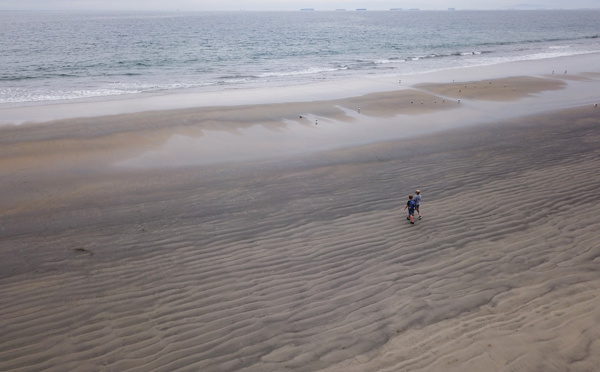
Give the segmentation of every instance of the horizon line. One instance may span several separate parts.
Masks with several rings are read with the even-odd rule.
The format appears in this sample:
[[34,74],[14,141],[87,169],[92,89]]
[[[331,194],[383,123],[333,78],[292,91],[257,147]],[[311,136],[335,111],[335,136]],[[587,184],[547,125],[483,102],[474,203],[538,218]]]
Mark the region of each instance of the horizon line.
[[513,7],[489,9],[467,8],[424,9],[416,8],[390,8],[384,9],[354,8],[350,9],[344,8],[320,9],[314,8],[286,9],[239,9],[235,10],[229,9],[214,9],[210,10],[192,9],[109,9],[42,9],[0,9],[0,12],[23,11],[46,11],[50,12],[55,11],[68,11],[75,12],[79,11],[86,12],[100,12],[104,11],[125,12],[129,12],[133,11],[138,12],[300,12],[304,13],[315,12],[337,12],[341,11],[352,12],[359,12],[364,13],[365,11],[378,12],[412,12],[439,11],[443,12],[466,11],[530,11],[541,10],[545,11],[578,10],[600,10],[600,6],[598,7],[564,8],[529,8]]

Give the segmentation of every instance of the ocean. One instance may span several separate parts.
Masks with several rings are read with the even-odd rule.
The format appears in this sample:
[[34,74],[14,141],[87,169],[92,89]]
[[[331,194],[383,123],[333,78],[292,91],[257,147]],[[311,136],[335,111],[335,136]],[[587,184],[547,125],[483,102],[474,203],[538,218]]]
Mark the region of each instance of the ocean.
[[555,10],[545,11],[345,11],[159,13],[141,12],[0,12],[0,106],[9,107],[57,101],[108,98],[131,94],[216,90],[288,85],[372,76],[399,76],[462,67],[581,54],[600,51],[600,10]]

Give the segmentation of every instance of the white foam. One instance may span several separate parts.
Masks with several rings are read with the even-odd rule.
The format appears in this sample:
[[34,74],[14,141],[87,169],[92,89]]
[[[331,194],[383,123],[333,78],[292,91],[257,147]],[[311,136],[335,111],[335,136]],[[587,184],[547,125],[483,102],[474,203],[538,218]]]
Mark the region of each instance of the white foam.
[[331,72],[348,69],[347,67],[343,66],[338,68],[322,67],[315,67],[309,68],[302,70],[291,71],[283,72],[285,71],[277,72],[269,72],[260,74],[257,76],[263,78],[266,77],[279,77],[292,76],[305,75],[316,74],[324,72]]
[[[193,92],[182,92],[164,91],[152,93],[132,94],[113,97],[98,97],[94,99],[47,103],[35,103],[24,105],[7,104],[0,106],[0,125],[20,124],[24,122],[39,122],[78,117],[90,117],[140,112],[154,110],[163,110],[209,106],[224,106],[289,102],[304,102],[342,98],[362,95],[370,93],[410,88],[411,85],[426,82],[435,82],[468,81],[476,79],[489,79],[520,75],[528,75],[535,76],[549,74],[554,70],[561,71],[568,69],[570,74],[589,72],[600,72],[600,53],[577,54],[543,59],[541,55],[526,61],[508,62],[501,60],[490,60],[489,65],[448,69],[443,68],[425,73],[403,74],[396,73],[391,75],[356,78],[334,81],[326,81],[300,85]],[[402,79],[402,84],[398,85],[398,78]]]

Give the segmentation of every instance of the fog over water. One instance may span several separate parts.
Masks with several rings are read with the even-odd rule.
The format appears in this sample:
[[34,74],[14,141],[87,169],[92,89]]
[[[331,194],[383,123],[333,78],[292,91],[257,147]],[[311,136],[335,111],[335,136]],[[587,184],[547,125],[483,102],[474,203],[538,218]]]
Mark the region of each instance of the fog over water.
[[165,10],[198,11],[231,10],[297,10],[303,8],[312,8],[319,10],[348,9],[365,8],[369,10],[387,10],[392,8],[432,10],[444,10],[449,8],[464,9],[480,9],[484,10],[499,9],[559,9],[600,8],[600,0],[575,0],[571,1],[557,0],[532,0],[525,2],[514,0],[494,0],[490,1],[470,0],[428,0],[424,1],[410,0],[279,0],[147,0],[130,0],[126,1],[116,0],[36,0],[29,1],[17,0],[5,0],[0,3],[0,10],[146,10]]

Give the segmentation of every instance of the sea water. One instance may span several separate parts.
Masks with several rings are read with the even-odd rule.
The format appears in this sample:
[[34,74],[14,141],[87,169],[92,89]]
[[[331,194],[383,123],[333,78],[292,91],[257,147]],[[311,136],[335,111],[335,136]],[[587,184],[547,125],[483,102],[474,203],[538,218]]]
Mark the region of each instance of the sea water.
[[15,106],[69,100],[94,99],[134,94],[213,90],[289,85],[370,76],[398,76],[461,67],[600,52],[600,10],[561,10],[557,11],[436,11],[224,12],[187,13],[46,12],[0,12],[0,106]]

